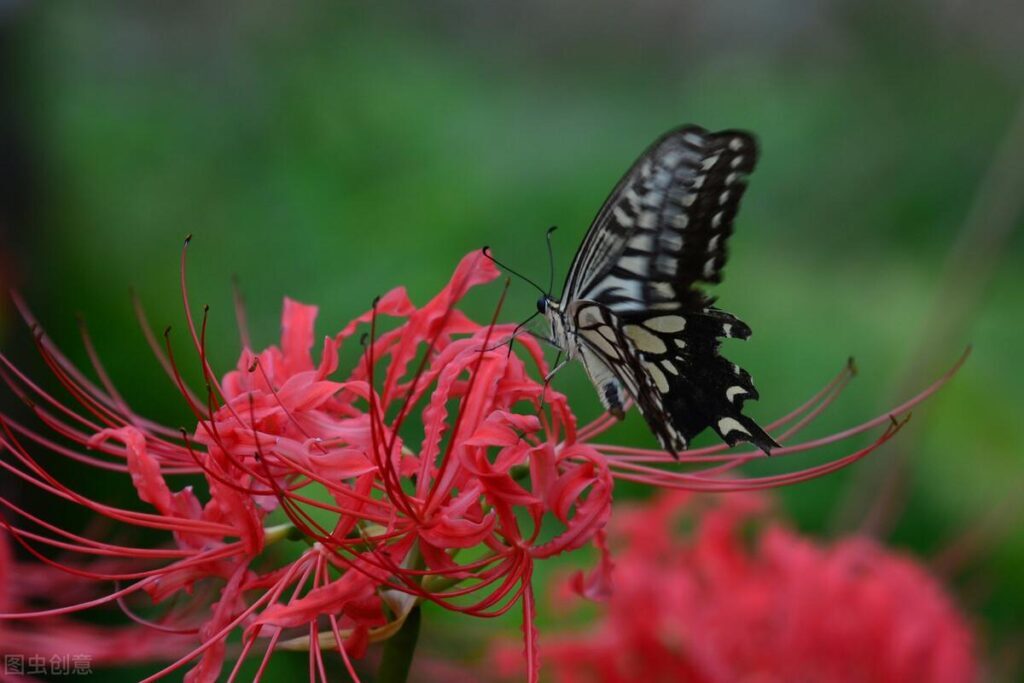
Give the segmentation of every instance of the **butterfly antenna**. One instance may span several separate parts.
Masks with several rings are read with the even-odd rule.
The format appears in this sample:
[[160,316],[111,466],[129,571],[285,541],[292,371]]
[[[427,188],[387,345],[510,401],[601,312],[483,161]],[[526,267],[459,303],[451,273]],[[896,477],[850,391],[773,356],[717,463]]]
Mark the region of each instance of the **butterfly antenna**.
[[510,348],[508,353],[511,353],[511,347],[512,343],[519,335],[521,330],[539,314],[539,312],[535,312],[521,323],[517,325],[509,336],[503,340],[486,349],[486,351],[493,351],[507,344]]
[[546,296],[547,294],[542,288],[533,281],[494,258],[491,254],[488,246],[483,246],[482,251],[483,255],[490,260],[503,269],[516,276],[528,283]]
[[547,230],[546,237],[547,247],[549,259],[549,285],[547,294],[550,298],[553,288],[555,274],[554,265],[554,260],[552,242],[552,235],[555,230],[557,230],[557,226],[552,226]]

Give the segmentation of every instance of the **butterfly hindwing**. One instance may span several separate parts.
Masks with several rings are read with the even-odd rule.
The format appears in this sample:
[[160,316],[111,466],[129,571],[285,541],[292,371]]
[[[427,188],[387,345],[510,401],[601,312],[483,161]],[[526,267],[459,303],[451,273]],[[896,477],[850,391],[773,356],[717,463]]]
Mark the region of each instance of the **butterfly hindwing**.
[[664,394],[662,401],[665,410],[671,417],[674,429],[688,442],[710,425],[730,446],[742,441],[749,441],[767,452],[778,444],[752,420],[741,413],[744,401],[759,398],[749,373],[718,354],[719,339],[723,337],[747,338],[751,331],[742,321],[723,311],[709,307],[699,311],[666,315],[630,315],[622,319],[624,332],[633,340],[644,339],[637,345],[642,357],[642,366],[654,375],[654,385]]
[[[720,337],[733,336],[741,338],[749,335],[749,328],[734,316],[712,307],[693,313],[617,316],[608,309],[594,302],[579,302],[576,318],[579,339],[587,350],[597,356],[635,400],[652,431],[666,449],[676,454],[686,449],[691,439],[710,426],[730,445],[747,440],[768,451],[777,444],[756,423],[741,413],[744,401],[759,397],[749,373],[717,354]],[[607,381],[601,381],[585,358],[584,362],[601,396],[610,389]]]
[[647,365],[644,353],[637,348],[637,343],[623,324],[607,307],[593,302],[583,301],[575,304],[569,312],[574,321],[583,363],[606,409],[621,418],[626,396],[623,391],[634,399],[652,430],[664,447],[675,454],[687,448],[687,441],[676,429],[664,401],[666,394],[658,384],[664,377]]

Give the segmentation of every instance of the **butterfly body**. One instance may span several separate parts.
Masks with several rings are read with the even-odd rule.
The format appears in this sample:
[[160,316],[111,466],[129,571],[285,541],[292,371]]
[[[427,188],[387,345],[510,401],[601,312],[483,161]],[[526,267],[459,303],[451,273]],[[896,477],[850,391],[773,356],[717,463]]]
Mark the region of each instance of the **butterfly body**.
[[691,439],[710,425],[729,445],[748,440],[767,452],[777,444],[754,421],[742,414],[743,401],[759,396],[748,373],[718,354],[721,337],[748,338],[751,329],[733,315],[717,308],[696,284],[720,282],[733,220],[749,174],[756,162],[757,148],[752,136],[738,131],[711,133],[696,126],[684,126],[662,136],[638,159],[609,196],[588,231],[570,269],[561,300],[545,296],[537,304],[551,326],[551,341],[571,359],[581,360],[606,410],[621,418],[631,397],[664,447],[675,455],[687,448]]

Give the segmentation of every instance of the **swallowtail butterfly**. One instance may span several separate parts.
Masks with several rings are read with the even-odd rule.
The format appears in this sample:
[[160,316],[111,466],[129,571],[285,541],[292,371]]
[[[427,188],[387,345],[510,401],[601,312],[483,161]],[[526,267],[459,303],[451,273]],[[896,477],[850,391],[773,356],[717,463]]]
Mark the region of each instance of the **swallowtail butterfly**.
[[550,323],[552,340],[568,359],[580,358],[606,410],[622,419],[628,396],[632,398],[664,448],[675,455],[686,449],[691,439],[709,426],[730,445],[747,440],[767,453],[779,444],[742,411],[743,401],[759,397],[748,372],[718,354],[720,338],[748,339],[752,330],[735,316],[720,309],[696,285],[721,282],[727,244],[741,197],[757,158],[757,144],[749,133],[731,130],[713,133],[691,124],[671,131],[654,142],[638,159],[613,190],[590,227],[568,273],[561,301],[543,295],[537,307]]

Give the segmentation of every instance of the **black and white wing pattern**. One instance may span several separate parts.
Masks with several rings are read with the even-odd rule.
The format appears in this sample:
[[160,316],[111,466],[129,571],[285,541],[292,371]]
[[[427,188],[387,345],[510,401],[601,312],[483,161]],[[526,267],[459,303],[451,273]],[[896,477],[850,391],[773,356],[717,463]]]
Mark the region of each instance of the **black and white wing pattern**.
[[552,325],[553,339],[571,356],[580,356],[607,410],[621,416],[627,396],[633,398],[662,446],[674,453],[685,450],[692,438],[710,426],[730,445],[747,440],[767,452],[778,444],[742,411],[743,401],[759,397],[748,373],[719,355],[720,337],[748,338],[751,329],[731,314],[716,308],[697,285],[721,282],[727,244],[747,179],[758,158],[754,137],[739,131],[709,132],[697,126],[684,126],[662,136],[638,159],[609,196],[589,230],[568,274],[562,301],[546,300],[545,312]]

